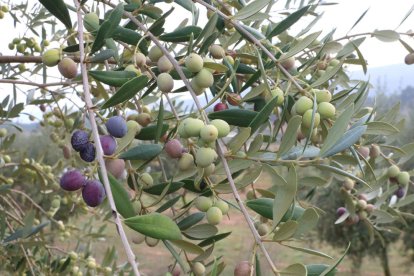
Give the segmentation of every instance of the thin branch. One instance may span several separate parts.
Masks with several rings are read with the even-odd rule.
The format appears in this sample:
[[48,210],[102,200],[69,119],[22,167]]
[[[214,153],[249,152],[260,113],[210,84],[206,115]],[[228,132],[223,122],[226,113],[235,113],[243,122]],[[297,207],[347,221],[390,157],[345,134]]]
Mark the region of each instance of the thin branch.
[[[127,17],[143,31],[157,47],[159,47],[163,53],[170,61],[184,83],[186,87],[189,91],[195,103],[200,114],[206,123],[210,122],[207,115],[201,105],[189,81],[186,77],[182,69],[178,63],[172,55],[152,33],[139,21],[129,12],[124,12],[124,15]],[[231,187],[234,196],[241,210],[257,243],[261,249],[273,271],[276,275],[280,275],[279,274],[276,268],[271,259],[269,254],[261,241],[260,236],[255,228],[253,223],[239,195],[232,176],[226,159],[224,155],[224,151],[220,142],[217,142],[217,152],[223,163],[224,168]],[[100,1],[114,8],[116,5],[106,0]]]
[[33,86],[37,86],[35,87],[43,88],[53,86],[69,86],[74,84],[78,84],[78,82],[74,82],[70,81],[64,82],[44,83],[46,84],[41,83],[37,83],[28,81],[29,82],[12,79],[0,79],[0,83],[9,84],[15,84]]
[[[43,63],[42,58],[42,56],[0,56],[0,64],[13,63],[35,63],[40,64],[38,63]],[[86,63],[102,63],[107,62],[111,64],[117,64],[117,62],[113,59],[111,59],[103,61],[96,61],[92,62],[88,59],[87,59],[82,62]],[[76,63],[80,63],[82,59],[78,56],[67,56],[69,57],[75,61]]]
[[91,127],[93,135],[93,139],[96,147],[96,153],[102,175],[107,197],[110,205],[117,229],[124,247],[129,262],[135,275],[139,276],[138,265],[134,254],[131,248],[121,222],[120,217],[117,211],[108,178],[105,162],[103,156],[103,152],[100,140],[96,121],[95,120],[95,114],[93,110],[93,105],[90,92],[86,64],[84,63],[85,55],[84,43],[83,26],[83,19],[80,10],[81,6],[78,0],[73,0],[77,10],[78,35],[80,55],[80,63],[84,94]]

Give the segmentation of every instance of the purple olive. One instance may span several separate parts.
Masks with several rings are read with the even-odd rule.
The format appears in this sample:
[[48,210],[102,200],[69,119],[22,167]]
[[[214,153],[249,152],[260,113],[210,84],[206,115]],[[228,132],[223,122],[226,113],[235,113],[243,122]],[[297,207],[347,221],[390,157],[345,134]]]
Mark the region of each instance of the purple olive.
[[399,187],[396,191],[395,194],[397,197],[398,198],[402,198],[405,194],[405,189],[403,187]]
[[339,217],[346,213],[347,209],[346,211],[346,208],[342,207],[339,207],[336,212],[337,216]]
[[71,141],[72,146],[74,150],[78,152],[82,150],[89,141],[89,134],[86,132],[81,130],[77,130],[72,134]]
[[178,139],[171,139],[173,140],[169,140],[165,145],[165,150],[168,155],[172,158],[180,158],[182,155],[183,151],[183,147],[181,143]]
[[80,158],[86,162],[92,162],[95,160],[96,152],[95,147],[92,143],[88,142],[82,149],[80,152]]
[[127,131],[127,126],[126,122],[124,118],[120,116],[114,116],[110,118],[109,118],[107,122],[105,124],[109,134],[117,138],[121,138],[126,135]]
[[63,174],[60,180],[60,184],[61,188],[67,191],[75,191],[81,188],[85,183],[86,179],[84,175],[78,170],[74,169],[74,170],[67,171],[67,172]]
[[91,207],[95,207],[101,204],[105,197],[105,191],[103,185],[97,180],[89,180],[87,181],[86,181],[85,185],[82,191],[82,196],[86,204]]
[[111,155],[115,153],[116,148],[117,144],[115,138],[109,135],[101,135],[100,138],[100,140],[104,155]]

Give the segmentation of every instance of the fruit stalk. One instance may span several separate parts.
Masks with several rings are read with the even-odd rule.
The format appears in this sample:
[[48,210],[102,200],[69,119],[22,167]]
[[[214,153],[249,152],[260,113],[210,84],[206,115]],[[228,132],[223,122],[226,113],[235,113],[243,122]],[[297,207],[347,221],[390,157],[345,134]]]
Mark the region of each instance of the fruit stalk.
[[93,105],[89,88],[86,65],[84,61],[85,57],[83,25],[83,19],[80,10],[81,8],[78,0],[73,0],[77,10],[78,32],[81,71],[85,101],[93,135],[93,139],[96,147],[96,153],[102,175],[102,178],[106,193],[112,212],[118,232],[122,242],[130,264],[134,273],[134,275],[139,276],[140,274],[138,270],[138,264],[129,243],[124,230],[118,213],[115,204],[110,186],[105,163],[103,156],[103,152],[93,109]]
[[[179,65],[176,60],[172,57],[170,53],[147,28],[132,15],[128,12],[124,12],[124,15],[127,17],[135,24],[144,32],[145,32],[154,44],[159,47],[164,54],[170,61],[184,83],[186,87],[189,91],[204,121],[208,124],[209,120],[196,95],[190,83]],[[218,153],[223,163],[230,184],[235,198],[243,214],[256,241],[261,249],[273,271],[275,275],[279,275],[278,271],[273,263],[269,254],[264,246],[258,233],[254,226],[246,209],[238,193],[228,165],[224,153],[222,146],[219,141],[217,144]],[[106,0],[103,0],[102,2],[114,8],[116,5]]]

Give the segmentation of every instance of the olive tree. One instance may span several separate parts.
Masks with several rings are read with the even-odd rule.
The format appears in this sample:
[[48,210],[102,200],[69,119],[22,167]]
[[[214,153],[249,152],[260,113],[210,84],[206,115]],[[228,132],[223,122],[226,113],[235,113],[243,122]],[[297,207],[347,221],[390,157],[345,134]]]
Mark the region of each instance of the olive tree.
[[[219,232],[223,216],[240,211],[254,243],[250,259],[241,261],[234,268],[235,275],[261,274],[263,262],[274,275],[333,275],[343,256],[332,257],[316,249],[296,246],[292,242],[306,239],[325,212],[307,199],[301,193],[318,194],[320,186],[330,185],[338,190],[345,204],[338,211],[337,224],[351,225],[364,224],[372,239],[381,239],[380,232],[392,222],[412,216],[398,209],[413,202],[413,197],[406,193],[411,174],[398,168],[413,152],[410,145],[405,148],[393,145],[393,137],[403,126],[403,121],[397,120],[398,110],[394,108],[385,114],[377,114],[375,107],[364,106],[371,85],[365,80],[351,80],[346,69],[348,64],[358,64],[366,71],[367,64],[359,48],[369,35],[385,42],[399,40],[409,52],[405,63],[413,63],[413,51],[405,40],[413,35],[386,29],[336,38],[335,30],[323,36],[312,28],[320,18],[318,1],[302,1],[299,6],[286,1],[282,19],[270,17],[276,1],[229,1],[175,0],[173,6],[161,9],[158,1],[87,1],[40,0],[2,8],[6,15],[27,27],[27,36],[13,39],[8,46],[16,54],[0,56],[3,78],[0,82],[13,85],[14,92],[2,100],[1,123],[12,126],[25,106],[37,105],[43,113],[41,126],[54,129],[49,139],[62,149],[62,157],[52,166],[43,164],[42,157],[28,158],[21,153],[9,150],[15,136],[2,129],[2,161],[3,178],[1,220],[5,270],[32,273],[125,273],[139,274],[140,254],[131,250],[131,242],[143,242],[152,247],[161,242],[170,252],[175,261],[169,265],[172,274],[219,275],[225,267],[225,256],[214,257],[215,244],[229,236],[230,232]],[[91,251],[82,243],[105,234],[103,228],[95,229],[92,220],[83,226],[89,235],[84,238],[74,220],[86,212],[90,213],[106,227],[115,227],[128,259],[117,264],[115,251],[109,246],[101,264],[97,263]],[[277,267],[264,242],[281,244],[289,250],[296,250],[322,257],[319,264],[294,263],[285,267]],[[54,243],[54,233],[78,239],[76,249],[68,252]],[[310,24],[296,34],[290,28],[305,18],[312,20]],[[180,21],[176,9],[182,9],[191,18]],[[270,180],[265,189],[258,179],[263,174]],[[27,97],[24,102],[17,102],[17,89]],[[137,233],[131,239],[125,234],[126,227]],[[249,186],[246,201],[239,194]],[[178,25],[173,31],[166,31],[171,23]],[[208,16],[201,21],[201,10]],[[190,99],[182,103],[180,95]],[[352,244],[344,246],[344,255]],[[232,194],[231,201],[223,195]],[[35,87],[26,91],[25,86]]]

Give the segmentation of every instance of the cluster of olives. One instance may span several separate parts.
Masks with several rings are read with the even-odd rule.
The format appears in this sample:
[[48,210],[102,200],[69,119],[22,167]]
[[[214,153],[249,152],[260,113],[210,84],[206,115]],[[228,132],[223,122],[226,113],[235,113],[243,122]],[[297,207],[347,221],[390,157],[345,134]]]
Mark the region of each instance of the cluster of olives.
[[66,78],[71,79],[75,78],[77,75],[78,67],[76,62],[72,59],[68,57],[66,57],[62,58],[62,56],[61,49],[55,48],[53,48],[45,51],[42,56],[42,61],[46,66],[51,67],[58,65],[58,69],[61,74]]
[[224,201],[220,199],[215,199],[214,202],[211,198],[203,196],[199,196],[194,200],[194,204],[197,209],[202,212],[206,212],[206,218],[209,224],[214,225],[216,225],[220,223],[223,217],[223,215],[227,214],[229,210],[229,205]]
[[[345,222],[348,225],[352,225],[357,223],[361,220],[367,219],[369,215],[375,208],[374,204],[369,204],[367,198],[364,194],[360,194],[357,198],[352,201],[356,211],[355,214],[348,217]],[[345,178],[342,185],[343,189],[344,189],[350,193],[354,188],[355,186],[355,182],[354,180],[349,178]],[[337,216],[339,217],[343,215],[347,211],[345,207],[341,207],[337,209]]]
[[[67,254],[71,261],[70,263],[71,267],[70,271],[71,271],[72,275],[79,276],[84,275],[84,274],[81,270],[81,269],[78,265],[79,261],[80,262],[84,263],[86,269],[91,270],[98,270],[98,271],[103,273],[103,275],[111,275],[112,271],[112,268],[108,266],[104,267],[98,266],[100,265],[96,263],[96,261],[95,257],[89,256],[85,259],[84,253],[78,253],[74,251],[71,251]],[[62,259],[62,262],[66,261],[66,259]]]
[[[293,115],[302,115],[301,134],[307,136],[310,134],[313,142],[317,142],[319,138],[318,131],[318,127],[320,124],[321,120],[326,120],[335,118],[336,110],[335,106],[330,103],[332,96],[331,92],[327,90],[312,89],[311,91],[312,97],[316,97],[317,108],[316,106],[316,111],[313,116],[313,110],[314,100],[307,96],[301,96],[295,103],[292,108],[291,113]],[[313,127],[311,130],[312,124],[312,116],[314,117],[313,123]]]
[[0,8],[0,19],[3,19],[5,15],[5,13],[9,12],[9,7],[6,5],[1,5]]
[[78,170],[74,169],[68,171],[63,174],[60,180],[60,184],[61,188],[67,191],[74,191],[82,189],[82,196],[86,204],[91,207],[95,207],[101,204],[105,197],[105,191],[103,185],[97,180],[87,180],[85,176]]
[[400,171],[399,167],[397,165],[393,165],[388,168],[387,173],[388,179],[389,177],[390,182],[398,184],[398,188],[395,193],[396,197],[400,198],[404,197],[405,193],[405,189],[408,185],[410,181],[410,176],[408,172],[406,171]]
[[199,169],[204,171],[203,176],[207,177],[213,173],[215,167],[214,163],[218,156],[215,150],[215,141],[219,138],[227,136],[230,131],[230,127],[228,123],[220,119],[212,120],[207,126],[202,120],[190,117],[183,120],[181,124],[178,127],[178,133],[181,138],[198,138],[198,147],[196,148],[190,153],[185,150],[179,139],[173,139],[168,141],[165,146],[166,153],[172,158],[178,159],[178,167],[184,171],[193,167],[195,163]]
[[316,76],[319,77],[323,75],[327,71],[329,71],[339,64],[341,62],[337,59],[333,59],[329,58],[328,59],[322,60],[317,63],[316,68]]

